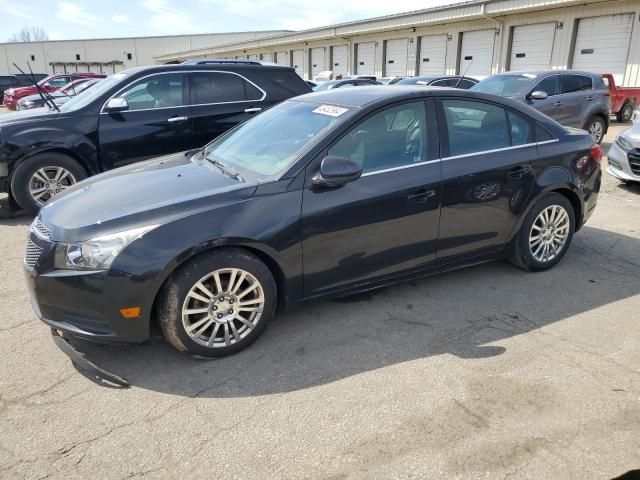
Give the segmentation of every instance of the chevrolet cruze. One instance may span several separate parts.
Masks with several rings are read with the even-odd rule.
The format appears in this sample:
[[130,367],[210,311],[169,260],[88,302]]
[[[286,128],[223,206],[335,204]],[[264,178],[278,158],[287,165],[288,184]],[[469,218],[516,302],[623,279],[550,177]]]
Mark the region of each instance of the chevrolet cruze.
[[167,156],[107,172],[74,185],[45,205],[31,226],[25,260],[25,271],[36,315],[58,333],[97,341],[140,342],[148,340],[151,322],[158,321],[167,340],[179,350],[201,356],[221,356],[235,352],[255,341],[276,313],[324,296],[341,296],[428,274],[505,257],[524,270],[539,271],[553,267],[565,255],[575,232],[581,228],[596,206],[601,180],[601,150],[585,131],[566,128],[523,104],[491,95],[454,89],[415,87],[361,87],[308,94],[282,103],[217,138],[204,148]]

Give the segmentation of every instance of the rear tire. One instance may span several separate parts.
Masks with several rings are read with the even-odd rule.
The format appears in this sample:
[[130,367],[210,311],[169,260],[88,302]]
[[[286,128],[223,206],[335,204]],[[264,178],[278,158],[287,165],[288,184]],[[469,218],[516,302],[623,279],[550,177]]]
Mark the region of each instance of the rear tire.
[[512,242],[510,260],[516,267],[529,271],[543,271],[551,268],[557,264],[566,253],[572,240],[575,226],[575,213],[571,202],[563,195],[556,193],[551,193],[538,201],[527,215],[521,227]]
[[631,102],[627,101],[616,115],[617,122],[626,123],[630,121],[633,115],[633,110],[634,110],[633,106]]
[[605,132],[606,127],[605,122],[601,117],[596,115],[590,118],[587,122],[584,129],[590,134],[592,138],[595,143],[600,144],[604,138]]
[[13,174],[11,181],[11,194],[20,207],[27,212],[34,214],[49,200],[59,193],[83,179],[87,178],[87,174],[83,167],[74,159],[66,155],[55,152],[46,152],[34,156],[20,163]]
[[224,248],[199,255],[181,267],[174,273],[160,293],[158,304],[158,315],[161,328],[167,341],[177,349],[191,355],[205,357],[222,357],[238,352],[251,344],[259,337],[275,314],[277,299],[275,281],[268,267],[254,255],[242,249]]

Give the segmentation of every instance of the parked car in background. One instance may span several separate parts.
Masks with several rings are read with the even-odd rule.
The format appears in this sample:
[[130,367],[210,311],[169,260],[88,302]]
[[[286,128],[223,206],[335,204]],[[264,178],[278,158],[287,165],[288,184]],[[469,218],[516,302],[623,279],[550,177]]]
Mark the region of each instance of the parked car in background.
[[292,68],[250,61],[229,63],[208,60],[183,64],[134,68],[114,74],[60,107],[60,112],[43,109],[26,110],[0,116],[0,191],[8,191],[19,206],[28,211],[37,211],[46,201],[78,181],[101,172],[157,156],[201,147],[211,140],[259,112],[293,96],[312,91]]
[[292,99],[272,108],[198,150],[171,155],[110,172],[72,187],[41,210],[31,227],[25,260],[25,275],[36,316],[64,335],[108,342],[143,342],[150,337],[151,318],[157,318],[168,342],[181,351],[206,358],[233,354],[256,340],[276,313],[321,297],[340,296],[507,256],[519,269],[545,271],[558,263],[568,250],[573,237],[595,210],[601,183],[601,149],[586,132],[566,128],[521,103],[460,89],[362,87],[354,90],[334,89]]
[[[66,85],[74,80],[82,78],[105,78],[106,75],[87,73],[73,73],[71,74],[60,74],[48,76],[37,83],[45,92],[51,93]],[[38,93],[38,89],[31,83],[27,86],[9,89],[4,92],[4,105],[11,110],[17,110],[17,101],[26,96]]]
[[[88,88],[102,80],[97,78],[92,79],[88,78],[82,78],[73,81],[58,90],[51,93],[49,95],[57,106],[62,105],[75,96],[79,94]],[[17,110],[25,110],[47,106],[47,103],[41,94],[35,94],[21,98],[17,104]]]
[[611,110],[611,100],[610,93],[600,74],[567,70],[563,71],[551,70],[549,71],[507,72],[494,75],[483,80],[473,87],[474,91],[494,94],[513,99],[537,109],[565,126],[580,128],[588,131],[597,143],[601,142],[608,129]]
[[446,87],[456,87],[462,89],[469,89],[478,83],[478,80],[465,76],[418,76],[416,77],[411,77],[405,78],[395,83],[397,85],[422,85]]
[[[17,75],[0,75],[0,101],[4,102],[4,94],[5,90],[13,89],[21,87],[26,86],[32,85],[32,75],[15,74]],[[48,76],[45,74],[34,74],[33,77],[37,81],[38,81]]]
[[610,148],[607,155],[608,161],[608,173],[625,183],[640,183],[640,121],[628,129],[619,134]]
[[391,76],[389,77],[383,77],[377,80],[382,84],[385,85],[391,85],[395,84],[404,79],[408,77],[398,76]]
[[313,87],[313,91],[320,91],[341,88],[356,87],[363,86],[382,85],[379,82],[372,80],[361,78],[347,78],[349,79],[335,80],[320,83],[315,87]]
[[309,80],[305,80],[305,82],[311,89],[315,88],[318,84],[315,82]]
[[640,88],[636,87],[621,87],[616,85],[614,77],[612,74],[604,74],[602,75],[605,85],[610,89],[611,99],[611,113],[616,115],[617,121],[625,123],[631,121],[633,114],[635,106],[640,104]]

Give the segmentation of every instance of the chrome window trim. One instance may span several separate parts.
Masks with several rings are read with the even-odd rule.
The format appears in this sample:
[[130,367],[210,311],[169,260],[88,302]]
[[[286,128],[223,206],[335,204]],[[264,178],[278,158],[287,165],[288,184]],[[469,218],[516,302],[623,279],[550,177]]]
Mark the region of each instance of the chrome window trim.
[[[241,100],[226,102],[220,102],[201,104],[190,104],[190,97],[188,103],[184,105],[130,110],[132,112],[146,111],[190,107],[210,105],[217,105],[254,102],[263,102],[267,95],[266,92],[259,86],[244,76],[235,72],[214,70],[189,70],[187,71],[179,71],[157,72],[151,73],[135,79],[117,91],[104,102],[100,110],[100,114],[109,114],[109,112],[105,110],[106,105],[112,98],[116,98],[120,94],[131,86],[140,81],[150,77],[171,74],[180,74],[187,75],[193,73],[219,73],[235,75],[252,85],[262,93],[262,97],[260,99],[252,100]],[[125,113],[128,111],[118,112],[121,113]]]
[[360,178],[374,175],[392,172],[441,162],[478,155],[523,148],[559,142],[559,139],[546,140],[548,141],[535,142],[514,146],[476,152],[467,154],[445,157],[401,166],[364,173],[363,173]]
[[360,177],[365,177],[369,176],[401,170],[416,167],[435,163],[439,163],[442,159],[435,159],[433,160],[423,161],[421,162],[395,167],[380,170],[364,173]]

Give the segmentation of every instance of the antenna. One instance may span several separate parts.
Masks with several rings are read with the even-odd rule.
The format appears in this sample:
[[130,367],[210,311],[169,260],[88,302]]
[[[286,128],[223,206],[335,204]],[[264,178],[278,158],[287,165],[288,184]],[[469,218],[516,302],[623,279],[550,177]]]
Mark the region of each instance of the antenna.
[[472,59],[467,66],[463,74],[460,78],[456,84],[454,88],[458,88],[461,82],[465,77],[465,76],[473,62],[473,59]]

